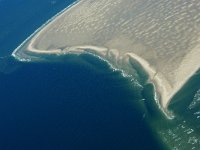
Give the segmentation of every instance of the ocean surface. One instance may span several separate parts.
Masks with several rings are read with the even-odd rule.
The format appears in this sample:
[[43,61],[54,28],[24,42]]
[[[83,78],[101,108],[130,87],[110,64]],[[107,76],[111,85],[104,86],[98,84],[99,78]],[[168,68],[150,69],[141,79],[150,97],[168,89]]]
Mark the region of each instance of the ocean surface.
[[200,149],[200,125],[200,76],[198,72],[184,87],[177,95],[169,106],[175,117],[171,121],[166,118],[159,109],[154,98],[154,90],[152,84],[145,84],[147,76],[141,73],[139,68],[137,76],[130,76],[119,70],[115,70],[105,61],[88,54],[65,56],[60,62],[44,63],[21,63],[9,57],[13,50],[19,45],[38,28],[60,11],[75,1],[67,0],[28,0],[30,1],[20,0],[10,1],[4,0],[0,0],[0,15],[1,19],[0,28],[0,58],[8,60],[3,63],[0,61],[0,66],[4,72],[0,72],[0,149],[3,150],[72,150],[147,150],[152,149],[161,150],[170,149],[179,150]]

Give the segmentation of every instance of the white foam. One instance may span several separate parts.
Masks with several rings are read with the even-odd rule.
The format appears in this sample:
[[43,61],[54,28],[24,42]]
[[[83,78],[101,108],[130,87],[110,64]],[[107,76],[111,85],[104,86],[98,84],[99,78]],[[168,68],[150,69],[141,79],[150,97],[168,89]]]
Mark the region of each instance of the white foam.
[[[21,60],[34,58],[42,59],[45,56],[53,56],[66,55],[72,53],[77,54],[85,52],[89,52],[102,58],[111,64],[113,68],[117,68],[126,72],[125,76],[129,76],[131,68],[130,61],[133,60],[139,63],[149,75],[149,82],[154,83],[157,92],[155,96],[156,101],[161,109],[168,114],[167,108],[171,99],[200,67],[199,61],[200,51],[200,1],[198,0],[183,2],[168,0],[134,0],[103,0],[99,1],[89,0],[81,0],[71,7],[65,9],[50,20],[40,28],[32,35],[19,47],[13,52],[13,56]],[[26,45],[23,49],[21,47]]]

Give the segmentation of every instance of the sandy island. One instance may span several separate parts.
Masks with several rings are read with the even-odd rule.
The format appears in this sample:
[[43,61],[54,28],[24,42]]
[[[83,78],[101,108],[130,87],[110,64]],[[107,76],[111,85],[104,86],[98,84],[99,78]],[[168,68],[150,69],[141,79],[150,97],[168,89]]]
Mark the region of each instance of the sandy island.
[[160,96],[159,105],[167,113],[167,107],[171,99],[177,92],[200,67],[200,0],[189,1],[179,0],[119,0],[80,0],[69,8],[56,17],[33,36],[23,49],[17,48],[12,55],[25,61],[25,57],[39,57],[46,55],[66,55],[70,53],[78,53],[89,52],[99,56],[107,60],[115,67],[124,70],[131,70],[130,64],[130,60],[133,59],[142,65],[145,70],[149,75],[149,81],[154,83],[157,92]]

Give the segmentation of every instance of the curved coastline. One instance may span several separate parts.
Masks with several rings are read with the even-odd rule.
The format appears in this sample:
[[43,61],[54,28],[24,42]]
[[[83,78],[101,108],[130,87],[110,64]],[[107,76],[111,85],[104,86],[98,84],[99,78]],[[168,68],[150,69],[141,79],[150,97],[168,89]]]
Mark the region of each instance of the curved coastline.
[[[135,42],[137,46],[133,46],[127,38],[131,38],[128,36],[124,38],[122,32],[115,31],[118,38],[108,36],[110,41],[95,41],[94,38],[95,34],[84,33],[87,28],[81,29],[75,29],[83,22],[81,17],[85,17],[84,14],[75,20],[73,25],[78,25],[70,30],[70,25],[67,25],[73,17],[68,14],[72,13],[75,16],[81,12],[76,11],[80,9],[85,9],[87,5],[90,5],[91,0],[86,1],[78,1],[54,17],[40,28],[11,54],[20,61],[34,61],[38,59],[38,61],[42,60],[46,56],[50,55],[61,56],[69,54],[80,54],[86,52],[88,52],[98,56],[107,61],[115,68],[126,71],[132,68],[128,67],[130,59],[133,59],[139,63],[147,73],[149,76],[149,82],[153,83],[155,87],[157,96],[156,98],[159,108],[165,113],[168,118],[173,118],[167,108],[170,102],[170,101],[174,96],[199,68],[198,62],[200,51],[199,34],[195,35],[191,38],[199,38],[195,40],[196,44],[192,43],[192,47],[188,46],[183,52],[180,51],[182,47],[179,48],[175,47],[174,57],[171,58],[171,55],[167,56],[170,49],[166,49],[162,55],[166,54],[166,59],[156,58],[159,53],[159,49],[156,51],[152,50],[152,55],[148,56],[145,52],[147,52],[147,46],[140,45],[140,42]],[[84,26],[95,24],[99,27],[99,23],[109,24],[102,19],[96,21],[94,17],[95,21],[91,23],[91,19],[89,22],[83,21]],[[83,35],[79,34],[79,36],[74,36],[75,39],[80,36],[80,40],[77,41],[77,43],[70,39],[71,31],[73,34],[73,32],[78,34],[83,32]],[[156,24],[147,29],[148,33],[153,35],[160,31],[156,31]],[[116,13],[115,6],[111,6],[113,7],[112,11],[102,8],[102,11],[107,11],[110,13]],[[157,39],[150,43],[150,50],[154,48],[154,44],[160,41]],[[91,7],[101,6],[103,2],[94,2]],[[116,0],[116,6],[124,4],[122,0]],[[104,5],[109,7],[110,9],[112,0],[108,0],[110,1]],[[145,1],[137,1],[135,5],[145,3]],[[172,61],[176,59],[177,57],[177,62],[173,62],[172,65],[167,61],[171,60]],[[162,4],[164,5],[164,1],[154,5],[156,6]],[[126,20],[121,22],[125,28]],[[61,20],[70,20],[62,24]],[[177,37],[181,36],[181,32],[177,32]],[[63,28],[70,32],[63,33]],[[161,18],[166,20],[171,16],[164,16],[167,18]],[[166,46],[158,43],[161,48]],[[159,28],[165,28],[162,23]],[[113,31],[106,31],[114,35]],[[85,15],[88,20],[89,13]],[[144,6],[144,11],[149,12]],[[94,12],[94,16],[98,17],[98,15]],[[105,17],[106,13],[99,17]],[[186,42],[190,42],[189,36]],[[91,12],[96,11],[91,8]],[[181,41],[177,41],[176,46]],[[132,39],[130,40],[137,41],[137,39]],[[197,27],[197,33],[200,33]],[[59,40],[63,40],[65,42],[60,42]],[[126,0],[126,2],[130,2],[130,0]],[[61,29],[59,25],[63,25]],[[92,30],[96,31],[96,27]],[[139,35],[143,38],[143,34]],[[141,52],[137,50],[141,48]],[[137,36],[134,30],[133,33]],[[124,44],[119,45],[120,42]],[[69,33],[69,37],[66,36]],[[55,37],[51,36],[55,34]],[[38,58],[36,59],[30,59],[32,58]],[[163,63],[160,66],[159,63]],[[121,29],[117,26],[115,27]],[[154,27],[155,29],[151,31]],[[138,13],[136,9],[136,13]],[[139,15],[135,17],[141,16]],[[70,41],[72,41],[72,45]]]
[[20,61],[31,61],[31,60],[24,58],[19,58],[18,54],[17,56],[18,50],[19,52],[22,48],[23,47],[27,45],[28,44],[30,44],[28,43],[34,39],[32,38],[36,38],[36,36],[40,33],[38,32],[42,32],[45,27],[51,23],[56,19],[58,19],[58,17],[62,16],[63,13],[71,8],[77,4],[78,4],[79,0],[76,0],[76,1],[72,3],[72,4],[68,6],[64,9],[59,12],[51,18],[50,19],[45,22],[47,23],[45,23],[31,34],[28,38],[23,41],[19,46],[15,48],[11,55],[15,58]]
[[[133,53],[127,53],[123,56],[120,57],[118,53],[119,50],[114,49],[110,49],[103,47],[99,47],[87,45],[83,46],[68,47],[62,50],[60,49],[42,50],[34,48],[31,44],[28,44],[27,51],[23,51],[26,53],[30,56],[32,57],[36,57],[41,58],[39,57],[47,55],[60,56],[64,56],[70,54],[76,54],[89,53],[98,57],[99,57],[104,60],[108,63],[110,63],[113,69],[118,69],[122,71],[127,71],[125,68],[125,70],[119,66],[118,61],[125,60],[128,66],[128,64],[130,60],[128,59],[133,59],[139,63],[143,68],[144,70],[149,76],[148,82],[152,83],[154,85],[155,93],[155,99],[158,106],[161,109],[168,119],[172,119],[173,117],[172,113],[167,110],[168,105],[169,103],[169,97],[166,96],[168,95],[167,91],[171,90],[170,86],[162,75],[157,73],[153,68],[151,68],[149,63],[142,58]],[[114,59],[109,57],[109,55],[108,55],[110,51],[114,51],[115,53]],[[21,57],[16,55],[18,54],[13,53],[14,58],[19,58]],[[21,61],[28,61],[22,57],[23,58],[17,60]],[[32,39],[30,43],[34,43],[34,39]],[[48,61],[52,61],[51,59],[49,60],[45,60]],[[173,94],[170,98],[170,100],[173,96]],[[118,60],[116,59],[121,58]],[[108,60],[113,59],[110,61]]]

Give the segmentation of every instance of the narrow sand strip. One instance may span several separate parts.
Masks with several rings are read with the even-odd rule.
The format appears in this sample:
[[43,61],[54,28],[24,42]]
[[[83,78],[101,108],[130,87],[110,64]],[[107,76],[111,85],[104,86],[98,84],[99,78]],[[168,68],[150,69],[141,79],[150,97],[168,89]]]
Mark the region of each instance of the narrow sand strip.
[[139,62],[150,76],[150,81],[154,83],[156,89],[160,96],[160,105],[164,111],[166,111],[170,101],[173,97],[200,67],[199,61],[200,57],[200,0],[195,0],[186,2],[183,0],[178,1],[168,0],[134,0],[103,0],[99,1],[89,0],[81,0],[71,7],[67,9],[34,35],[25,48],[15,50],[12,55],[22,59],[26,56],[30,58],[35,56],[42,57],[45,55],[65,55],[69,53],[82,53],[87,50],[107,60],[117,68],[126,70],[125,63],[129,66],[129,59],[133,59]]

